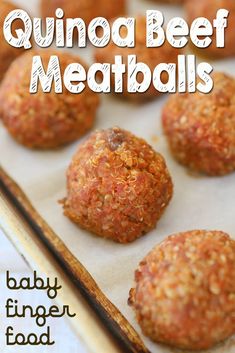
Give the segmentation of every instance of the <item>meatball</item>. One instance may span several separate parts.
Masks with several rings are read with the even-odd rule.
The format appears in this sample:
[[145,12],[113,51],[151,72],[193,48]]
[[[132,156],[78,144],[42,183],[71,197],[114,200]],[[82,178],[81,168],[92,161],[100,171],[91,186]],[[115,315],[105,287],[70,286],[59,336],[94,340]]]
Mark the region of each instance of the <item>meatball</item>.
[[[77,139],[88,131],[92,127],[99,101],[99,97],[87,88],[81,93],[77,94],[73,94],[64,89],[62,94],[55,93],[53,89],[50,93],[43,93],[40,83],[38,86],[38,91],[35,95],[29,93],[31,71],[33,55],[40,55],[46,71],[50,56],[56,53],[49,50],[44,50],[36,52],[31,50],[14,61],[5,76],[0,87],[0,116],[9,132],[19,143],[31,148],[38,148],[42,149],[58,147],[73,141]],[[59,56],[61,72],[63,72],[68,65],[74,62],[78,62],[85,66],[79,58],[65,53],[59,52],[55,55]]]
[[[4,37],[3,32],[3,26],[5,18],[8,14],[9,13],[15,9],[16,9],[16,6],[12,3],[7,1],[1,0],[0,1],[0,81],[1,81],[6,71],[11,63],[16,57],[22,53],[22,49],[15,48],[8,44]],[[13,24],[13,30],[21,27],[20,25],[20,21],[14,21]]]
[[200,17],[204,17],[208,19],[211,23],[216,16],[217,11],[220,9],[226,9],[230,11],[228,19],[228,26],[225,30],[225,48],[216,48],[216,35],[215,29],[212,38],[212,43],[208,48],[200,50],[203,55],[207,54],[214,57],[218,57],[222,58],[231,56],[235,56],[235,45],[234,47],[235,39],[234,23],[235,21],[235,4],[234,0],[196,0],[198,1],[187,0],[185,4],[186,14],[188,23],[192,23],[195,18]]
[[[123,62],[126,66],[128,62],[128,55],[137,55],[137,62],[142,62],[148,65],[148,66],[152,72],[158,64],[163,63],[177,63],[179,49],[174,48],[166,41],[161,47],[155,48],[146,48],[146,19],[143,15],[139,17],[137,17],[136,24],[136,43],[134,48],[120,47],[111,42],[104,48],[97,48],[95,52],[95,61],[101,63],[109,63],[113,64],[115,61],[115,56],[120,54],[123,58]],[[140,101],[152,99],[160,94],[155,88],[152,83],[149,88],[146,92],[140,93],[129,93],[127,90],[127,73],[124,73],[123,76],[124,80],[123,87],[123,92],[120,96],[126,98],[136,101]],[[161,78],[163,82],[167,82],[167,75],[164,71]],[[142,80],[142,74],[138,74],[137,79],[140,83]],[[112,87],[114,87],[115,82],[113,74],[111,80]],[[121,30],[121,34],[125,36],[126,29],[123,27]]]
[[95,132],[80,146],[67,171],[67,189],[68,195],[64,202],[64,214],[84,228],[100,236],[122,243],[130,242],[143,235],[155,227],[158,220],[172,197],[173,185],[163,157],[152,149],[145,141],[122,129],[117,127]]
[[172,152],[175,158],[181,163],[187,166],[192,170],[210,175],[223,175],[235,170],[235,80],[231,77],[222,73],[216,72],[213,77],[214,81],[214,88],[210,94],[203,94],[198,92],[193,94],[188,93],[172,95],[166,104],[163,110],[162,117],[163,127]]
[[42,16],[45,17],[54,16],[57,8],[63,8],[66,18],[74,18],[81,17],[88,26],[90,21],[96,17],[101,16],[109,20],[114,17],[120,16],[125,14],[126,10],[126,0],[111,1],[109,0],[98,0],[100,1],[92,0],[45,0],[41,0],[41,6]]
[[151,251],[140,264],[135,274],[136,287],[130,290],[129,304],[134,308],[136,316],[144,334],[148,336],[154,341],[164,343],[178,348],[194,350],[207,349],[224,340],[235,333],[235,242],[225,233],[218,231],[194,230],[170,236]]

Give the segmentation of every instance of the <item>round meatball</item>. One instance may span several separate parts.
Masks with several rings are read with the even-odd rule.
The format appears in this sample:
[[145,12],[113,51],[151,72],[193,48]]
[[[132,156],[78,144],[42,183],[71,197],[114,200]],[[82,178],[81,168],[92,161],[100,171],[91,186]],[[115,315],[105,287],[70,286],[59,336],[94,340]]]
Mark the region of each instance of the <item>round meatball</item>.
[[[4,21],[6,17],[9,13],[17,8],[13,3],[7,1],[1,0],[0,1],[0,81],[1,81],[6,71],[11,63],[16,57],[22,53],[22,49],[15,48],[8,44],[4,37],[3,32],[3,27]],[[13,24],[13,30],[21,27],[20,21],[14,21]]]
[[35,94],[29,94],[30,81],[33,55],[37,55],[41,56],[45,71],[47,71],[48,64],[50,56],[55,54],[59,57],[61,72],[63,73],[66,67],[71,63],[78,62],[85,66],[83,62],[77,57],[65,53],[59,52],[55,53],[49,50],[44,50],[36,52],[31,50],[15,60],[10,67],[0,87],[0,116],[9,132],[19,143],[31,148],[38,148],[42,149],[58,147],[73,141],[77,139],[88,131],[92,127],[99,101],[98,95],[87,89],[78,94],[72,94],[65,87],[62,94],[55,93],[53,86],[50,93],[44,93],[41,88],[41,83],[38,84],[38,92]]
[[[101,63],[109,63],[113,64],[115,61],[115,56],[120,54],[123,58],[123,62],[126,66],[128,63],[128,55],[137,55],[137,62],[144,62],[150,69],[153,72],[156,66],[161,63],[177,63],[177,61],[179,50],[173,47],[166,41],[161,47],[155,48],[146,48],[146,17],[137,17],[136,24],[136,43],[134,48],[120,47],[111,42],[104,48],[97,48],[95,52],[95,61]],[[152,99],[160,94],[156,89],[152,83],[147,91],[142,93],[129,93],[127,90],[127,73],[123,73],[123,93],[119,94],[119,96],[136,101],[140,101]],[[168,78],[167,74],[164,71],[161,76],[162,82],[167,82]],[[137,76],[137,81],[142,82],[143,78],[140,72]],[[121,34],[125,37],[126,33],[124,26],[121,30]],[[112,85],[114,88],[115,82],[114,75],[111,76]]]
[[65,17],[70,18],[75,18],[79,17],[83,19],[87,26],[95,17],[99,17],[101,16],[107,19],[120,16],[125,14],[126,10],[126,0],[111,1],[109,0],[98,0],[100,1],[92,0],[45,0],[41,0],[41,6],[42,16],[45,17],[54,16],[57,8],[62,8],[64,11]]
[[200,50],[202,55],[210,55],[210,56],[223,58],[235,55],[235,33],[234,29],[235,15],[235,4],[234,0],[196,0],[198,1],[187,0],[185,4],[186,14],[188,23],[192,23],[195,18],[200,17],[204,17],[208,19],[212,23],[214,18],[216,18],[216,14],[219,9],[225,9],[229,10],[228,22],[228,26],[225,30],[225,48],[216,48],[216,31],[214,28],[214,32],[211,38],[212,42],[208,48]]
[[210,94],[203,94],[198,92],[193,94],[188,93],[172,95],[166,104],[163,110],[162,117],[163,127],[172,152],[175,158],[181,163],[187,166],[192,170],[210,175],[223,175],[235,170],[235,80],[227,75],[220,73],[213,74],[214,84],[214,88]]
[[235,333],[235,242],[225,233],[218,231],[196,230],[173,235],[169,237],[153,249],[141,262],[135,274],[136,287],[130,290],[129,304],[134,308],[137,319],[142,329],[143,333],[155,341],[167,344],[178,348],[194,350],[207,349],[224,340]]
[[136,137],[129,132],[116,127],[95,132],[80,146],[71,163],[67,172],[67,189],[68,195],[64,203],[64,214],[84,228],[100,236],[122,243],[130,242],[143,235],[155,227],[158,220],[172,197],[173,185],[163,157],[152,149],[144,140]]

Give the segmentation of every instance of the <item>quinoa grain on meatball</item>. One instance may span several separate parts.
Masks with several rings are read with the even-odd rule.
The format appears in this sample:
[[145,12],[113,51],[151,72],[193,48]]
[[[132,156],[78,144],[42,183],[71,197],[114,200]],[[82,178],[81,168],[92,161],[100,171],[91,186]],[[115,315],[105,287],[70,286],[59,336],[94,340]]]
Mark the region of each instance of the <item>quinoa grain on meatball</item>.
[[163,128],[169,144],[172,153],[177,160],[191,169],[197,172],[201,172],[213,176],[226,174],[235,170],[235,79],[223,73],[216,73],[213,75],[214,83],[214,88],[210,94],[197,93],[176,94],[171,96],[164,107],[162,115]]
[[[11,135],[20,143],[27,147],[43,149],[56,148],[76,140],[83,135],[92,127],[99,102],[99,96],[87,88],[81,93],[77,94],[73,94],[64,88],[62,94],[55,93],[53,87],[50,93],[44,93],[39,82],[37,94],[29,94],[32,63],[33,55],[40,55],[46,72],[48,64],[51,55],[55,55],[55,51],[47,50],[36,51],[30,50],[14,61],[7,72],[3,81],[0,87],[0,117]],[[78,62],[86,66],[78,57],[57,51],[56,55],[58,55],[62,74],[67,66],[72,63]]]
[[98,131],[92,134],[78,149],[67,171],[67,197],[64,202],[64,213],[73,221],[85,229],[103,237],[122,243],[130,242],[143,235],[153,229],[172,197],[173,185],[163,157],[143,140],[126,131],[116,127],[111,129]]
[[154,341],[170,345],[182,349],[196,350],[207,349],[231,336],[235,333],[235,242],[225,233],[218,231],[195,230],[182,233],[174,234],[155,247],[141,262],[135,274],[135,288],[131,289],[129,303],[135,311],[137,319],[144,333]]

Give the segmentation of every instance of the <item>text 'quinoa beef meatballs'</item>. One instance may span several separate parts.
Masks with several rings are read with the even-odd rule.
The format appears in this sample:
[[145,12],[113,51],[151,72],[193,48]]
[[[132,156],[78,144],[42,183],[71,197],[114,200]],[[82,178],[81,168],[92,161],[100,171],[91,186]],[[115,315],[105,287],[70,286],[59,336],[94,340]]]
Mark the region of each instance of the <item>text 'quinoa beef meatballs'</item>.
[[195,18],[200,17],[204,17],[208,19],[212,23],[213,19],[215,18],[216,14],[219,9],[225,9],[229,11],[228,21],[228,25],[225,29],[225,48],[217,48],[216,45],[215,34],[215,30],[212,37],[212,41],[211,45],[207,48],[202,50],[202,55],[208,54],[212,56],[222,58],[231,56],[235,56],[235,32],[234,28],[235,18],[235,0],[200,0],[194,1],[190,0],[186,0],[185,4],[186,14],[186,18],[189,24],[193,22]]
[[[13,3],[8,1],[2,0],[0,0],[0,81],[1,81],[6,71],[11,63],[16,57],[22,53],[22,50],[20,49],[15,48],[8,44],[5,39],[3,33],[3,26],[5,18],[9,13],[17,8]],[[22,27],[21,26],[21,21],[14,21],[13,24],[13,31],[14,33],[14,29]]]
[[61,73],[63,73],[66,67],[71,63],[78,62],[84,65],[80,58],[59,51],[55,53],[49,50],[34,51],[30,50],[15,60],[10,67],[0,87],[0,116],[11,135],[19,142],[27,147],[44,149],[58,147],[73,141],[77,139],[85,133],[92,127],[99,102],[99,96],[86,88],[81,94],[72,94],[64,88],[62,94],[55,93],[53,87],[50,93],[44,93],[39,82],[38,91],[36,94],[29,94],[32,60],[34,55],[40,55],[46,72],[48,64],[51,55],[58,55],[60,62]]
[[[123,57],[123,63],[127,65],[129,55],[137,55],[137,62],[144,62],[150,69],[153,72],[156,66],[161,63],[177,63],[178,55],[180,53],[179,49],[174,48],[166,41],[161,47],[151,48],[146,48],[146,20],[145,16],[138,16],[136,19],[136,44],[134,48],[123,47],[119,47],[112,42],[110,42],[105,48],[97,48],[95,52],[95,61],[101,63],[108,63],[113,64],[115,61],[115,56],[120,55]],[[135,101],[139,100],[143,101],[152,99],[160,95],[152,83],[146,92],[140,93],[129,93],[127,90],[127,86],[128,76],[127,78],[127,72],[123,74],[123,93],[120,93],[119,96]],[[161,78],[163,82],[168,82],[168,74],[163,71]],[[142,74],[138,73],[137,76],[137,81],[142,82],[143,80]],[[127,28],[123,27],[120,32],[125,37]],[[115,85],[115,79],[113,75],[111,77],[112,81],[111,81],[113,88]]]
[[171,150],[175,158],[181,163],[187,166],[192,170],[205,173],[209,175],[223,175],[235,170],[235,79],[222,73],[216,73],[213,75],[214,83],[214,87],[212,92],[208,94],[202,94],[198,92],[193,94],[188,93],[172,95],[164,107],[162,117],[164,131],[168,140]]
[[153,249],[141,262],[135,274],[136,287],[130,291],[129,304],[134,308],[137,319],[144,333],[154,341],[161,342],[175,347],[192,350],[207,349],[224,340],[235,333],[235,242],[225,233],[218,231],[209,231],[196,230],[177,234],[169,237]]
[[97,17],[102,16],[108,20],[118,16],[125,15],[126,11],[126,0],[118,0],[114,1],[106,0],[41,0],[41,9],[43,17],[47,17],[54,16],[57,8],[62,8],[64,11],[64,18],[82,18],[87,26],[90,21]]
[[67,172],[67,198],[64,202],[64,214],[82,227],[102,237],[109,238],[122,243],[130,242],[153,229],[172,197],[173,185],[163,157],[152,149],[144,140],[136,137],[130,133],[119,128],[114,128],[95,132],[79,148],[73,159]]

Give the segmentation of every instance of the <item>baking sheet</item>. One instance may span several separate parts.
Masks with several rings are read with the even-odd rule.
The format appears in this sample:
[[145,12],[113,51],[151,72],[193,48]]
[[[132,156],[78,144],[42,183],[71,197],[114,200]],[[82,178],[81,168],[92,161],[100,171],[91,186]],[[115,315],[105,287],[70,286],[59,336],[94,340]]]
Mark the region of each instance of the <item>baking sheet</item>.
[[[164,155],[174,183],[174,196],[164,215],[159,222],[157,229],[131,244],[123,245],[99,238],[87,232],[80,229],[63,216],[62,208],[58,201],[66,195],[65,184],[65,172],[75,151],[83,139],[67,147],[54,151],[44,152],[27,150],[13,141],[4,128],[0,124],[0,163],[22,188],[38,211],[61,238],[73,254],[81,261],[97,282],[101,289],[107,296],[120,310],[137,330],[141,334],[140,328],[136,322],[133,311],[127,304],[128,293],[133,284],[133,274],[139,262],[154,246],[168,235],[180,231],[203,228],[222,230],[229,233],[235,238],[235,173],[224,177],[197,177],[190,174],[173,160],[168,150],[161,126],[161,109],[167,98],[166,95],[147,104],[137,106],[108,95],[104,95],[98,114],[95,128],[106,128],[116,125],[131,131],[135,134],[144,138],[158,151]],[[177,15],[185,16],[180,8],[172,6],[160,6],[155,3],[142,0],[130,0],[130,15],[142,13],[147,9],[158,9],[162,11],[167,19]],[[222,70],[230,74],[234,72],[235,59],[212,63],[215,69]],[[172,352],[172,349],[155,344],[142,335],[143,339],[146,345],[153,353]],[[235,353],[235,341],[231,340],[210,351]],[[23,7],[30,9],[33,15],[37,15],[37,0],[28,1],[18,0],[17,3]],[[76,50],[81,55],[91,62],[91,48]]]

